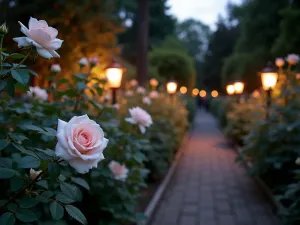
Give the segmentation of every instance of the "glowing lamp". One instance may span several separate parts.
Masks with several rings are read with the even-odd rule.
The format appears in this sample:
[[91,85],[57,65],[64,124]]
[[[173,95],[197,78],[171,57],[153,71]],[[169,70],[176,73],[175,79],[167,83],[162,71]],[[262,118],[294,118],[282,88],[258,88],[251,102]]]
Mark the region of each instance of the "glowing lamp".
[[199,93],[199,89],[195,88],[192,90],[192,94],[193,96],[197,96]]
[[124,69],[122,65],[113,60],[110,65],[106,67],[106,76],[109,86],[112,90],[112,104],[115,104],[116,102],[116,91],[121,85]]
[[158,80],[154,78],[150,79],[150,84],[153,89],[155,89],[158,85]]
[[166,86],[167,88],[167,92],[171,95],[175,94],[177,89],[177,83],[174,81],[169,81]]
[[211,92],[211,96],[214,98],[218,96],[218,91],[214,90]]
[[205,96],[206,98],[206,91],[205,90],[201,90],[199,93],[200,97],[204,98]]
[[180,93],[182,94],[186,94],[187,92],[187,88],[184,86],[183,85],[180,89]]
[[244,83],[242,82],[235,82],[234,85],[235,93],[238,94],[242,94],[244,89]]
[[227,84],[226,89],[228,95],[233,95],[235,93],[235,89],[234,85],[228,85]]

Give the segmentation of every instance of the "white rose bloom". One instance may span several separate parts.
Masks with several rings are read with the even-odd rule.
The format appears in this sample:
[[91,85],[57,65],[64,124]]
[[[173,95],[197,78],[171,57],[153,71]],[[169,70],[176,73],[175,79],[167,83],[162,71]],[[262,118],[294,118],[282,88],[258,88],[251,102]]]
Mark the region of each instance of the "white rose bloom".
[[55,73],[57,73],[61,72],[61,68],[59,64],[55,64],[51,65],[51,66],[50,70]]
[[115,179],[118,180],[125,181],[127,179],[129,170],[127,169],[125,165],[121,165],[121,164],[115,161],[111,161],[108,166],[110,170],[113,174]]
[[114,108],[118,110],[120,109],[120,105],[116,103],[116,104],[113,105]]
[[275,63],[277,67],[281,67],[284,66],[285,62],[283,58],[276,58]]
[[129,109],[129,112],[131,116],[130,118],[126,118],[125,120],[130,123],[132,124],[136,124],[138,125],[141,132],[142,133],[144,134],[146,131],[146,127],[148,127],[152,125],[153,123],[152,119],[149,113],[146,112],[146,111],[139,107],[136,107]]
[[78,64],[81,66],[88,66],[89,64],[89,62],[87,58],[84,57],[82,58],[78,61]]
[[25,26],[19,21],[19,23],[21,26],[21,32],[25,34],[26,36],[27,37],[22,37],[14,38],[12,39],[18,43],[18,47],[35,46],[39,55],[43,57],[48,59],[54,57],[60,57],[58,53],[55,50],[59,49],[61,47],[63,40],[57,39],[58,31],[54,28],[48,26],[47,22],[43,20],[38,20],[34,18],[31,17],[29,21],[29,29]]
[[35,170],[31,168],[29,174],[30,178],[33,180],[34,180],[38,177],[41,172],[42,174],[42,170],[35,171]]
[[139,86],[136,91],[138,92],[136,93],[143,94],[146,92],[146,89],[143,87]]
[[98,162],[104,159],[103,151],[106,147],[108,143],[108,139],[104,138],[104,133],[100,126],[94,121],[89,119],[87,115],[81,116],[75,116],[68,122],[60,120],[58,121],[57,134],[58,142],[56,146],[55,152],[57,156],[67,161],[77,172],[82,174],[86,173],[93,168],[97,168]]
[[46,101],[48,98],[48,94],[46,90],[44,89],[39,88],[41,87],[29,87],[29,91],[27,92],[27,96],[33,99],[41,100],[42,101]]
[[295,54],[289,54],[286,58],[286,60],[289,64],[294,65],[296,65],[299,61],[299,56]]
[[148,96],[145,96],[143,99],[143,103],[148,104],[146,105],[150,105],[152,101],[151,100]]

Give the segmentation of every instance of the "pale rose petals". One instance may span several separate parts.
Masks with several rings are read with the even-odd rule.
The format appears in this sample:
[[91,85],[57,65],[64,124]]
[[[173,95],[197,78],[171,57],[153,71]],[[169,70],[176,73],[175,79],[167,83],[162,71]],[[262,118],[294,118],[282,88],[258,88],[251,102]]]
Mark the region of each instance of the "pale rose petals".
[[147,96],[146,95],[143,99],[143,103],[148,104],[146,105],[150,105],[152,103],[151,99]]
[[146,92],[146,89],[143,87],[139,86],[136,91],[138,92],[136,93],[143,94]]
[[152,91],[149,93],[149,97],[152,99],[158,98],[159,97],[159,93],[156,91]]
[[55,73],[57,73],[61,72],[61,68],[59,64],[55,64],[51,65],[51,66],[50,70]]
[[129,170],[127,169],[125,165],[121,165],[121,164],[115,161],[111,161],[108,166],[110,170],[113,174],[115,179],[118,180],[125,181],[127,179]]
[[82,58],[78,61],[78,63],[81,67],[82,66],[88,66],[89,62],[87,58],[84,57]]
[[19,21],[19,23],[21,26],[21,32],[25,34],[28,37],[24,37],[14,38],[13,40],[18,43],[18,47],[35,46],[37,49],[38,54],[47,59],[54,57],[60,57],[58,53],[55,50],[59,49],[61,46],[63,42],[64,41],[56,38],[58,32],[55,28],[49,27],[46,21],[42,20],[38,20],[34,18],[31,17],[29,21],[29,29],[25,26]]
[[126,118],[125,120],[129,123],[133,124],[137,124],[142,134],[143,132],[143,135],[146,131],[146,127],[148,127],[152,125],[153,124],[152,119],[149,113],[148,113],[144,110],[139,107],[135,107],[130,109],[129,108],[129,112],[131,116],[130,118]]
[[129,83],[131,87],[136,87],[138,85],[138,81],[134,79],[132,79]]
[[283,58],[276,58],[275,63],[277,67],[281,67],[284,66],[285,62]]
[[34,180],[38,177],[41,172],[42,174],[42,170],[35,171],[35,170],[31,168],[29,174],[30,178],[33,180]]
[[99,60],[98,57],[93,57],[89,59],[89,64],[90,62],[91,66],[96,66],[97,65]]
[[42,101],[46,101],[48,98],[48,94],[46,90],[36,86],[37,87],[29,87],[29,91],[27,92],[26,97],[30,97],[29,98],[38,100]]
[[127,97],[129,97],[133,96],[133,91],[129,90],[128,89],[125,93],[126,98]]
[[103,151],[106,147],[108,143],[108,139],[104,138],[104,133],[100,126],[94,121],[89,119],[87,115],[81,116],[75,116],[68,122],[60,120],[58,121],[57,134],[58,142],[56,146],[55,152],[57,156],[69,162],[69,163],[77,172],[82,174],[86,173],[93,168],[97,168],[98,161],[104,160]]
[[299,61],[299,56],[295,54],[290,54],[286,57],[286,61],[291,65],[296,65]]

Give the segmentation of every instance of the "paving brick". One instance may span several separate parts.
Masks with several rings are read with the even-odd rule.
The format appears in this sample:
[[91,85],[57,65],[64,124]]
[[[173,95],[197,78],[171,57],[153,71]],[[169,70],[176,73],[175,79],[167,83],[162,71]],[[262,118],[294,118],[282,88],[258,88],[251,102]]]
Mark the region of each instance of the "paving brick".
[[254,181],[247,174],[244,168],[240,165],[235,164],[235,160],[236,154],[226,145],[226,141],[218,128],[215,120],[208,114],[198,111],[195,120],[194,130],[191,137],[186,144],[184,151],[168,189],[165,193],[157,209],[152,221],[152,225],[279,225],[278,219],[273,215],[271,210]]

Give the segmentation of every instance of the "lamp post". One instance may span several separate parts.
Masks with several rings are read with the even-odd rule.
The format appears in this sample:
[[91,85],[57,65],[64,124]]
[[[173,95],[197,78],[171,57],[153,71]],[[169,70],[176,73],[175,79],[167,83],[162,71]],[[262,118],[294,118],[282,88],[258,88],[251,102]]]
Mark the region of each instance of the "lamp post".
[[278,76],[277,70],[276,69],[271,62],[268,62],[267,66],[260,72],[261,79],[263,88],[267,95],[266,102],[266,119],[270,118],[269,117],[269,110],[271,103],[271,97],[272,91],[275,86],[277,82]]
[[240,101],[240,97],[243,92],[244,88],[244,83],[239,81],[238,81],[233,84],[234,86],[235,94],[239,95],[238,96],[237,99],[237,103],[241,102]]
[[158,85],[158,80],[154,78],[150,79],[150,82],[149,82],[153,90],[155,90]]
[[117,102],[117,89],[119,89],[121,85],[122,77],[124,70],[123,66],[117,62],[113,60],[110,65],[106,67],[106,75],[108,82],[110,89],[111,87],[112,93],[112,104],[116,104]]
[[229,96],[234,94],[235,93],[235,89],[234,85],[230,84],[231,85],[227,85],[226,88],[227,93]]
[[166,84],[167,90],[167,91],[171,97],[172,99],[177,90],[177,83],[174,81],[170,81]]

